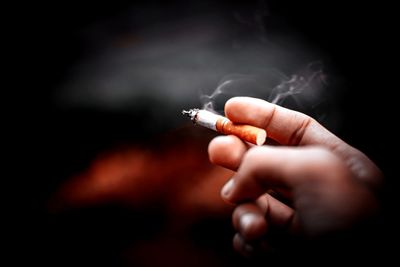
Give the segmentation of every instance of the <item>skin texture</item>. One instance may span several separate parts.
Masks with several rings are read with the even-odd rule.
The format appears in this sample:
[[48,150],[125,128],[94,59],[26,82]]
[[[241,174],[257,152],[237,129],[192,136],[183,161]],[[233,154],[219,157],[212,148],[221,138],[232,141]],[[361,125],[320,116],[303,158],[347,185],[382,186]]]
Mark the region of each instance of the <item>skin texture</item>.
[[233,240],[233,245],[236,250],[245,255],[250,255],[256,250],[274,248],[273,242],[268,242],[268,236],[278,233],[287,236],[307,238],[319,237],[329,233],[343,231],[350,228],[374,214],[378,208],[377,193],[383,178],[381,171],[366,155],[347,144],[326,129],[311,117],[258,99],[246,97],[237,97],[229,100],[225,106],[225,114],[232,122],[249,124],[266,130],[270,138],[280,145],[273,146],[267,145],[259,147],[250,145],[233,136],[218,136],[210,142],[208,151],[211,162],[236,172],[221,190],[221,197],[227,202],[236,205],[232,216],[233,226],[237,232]]

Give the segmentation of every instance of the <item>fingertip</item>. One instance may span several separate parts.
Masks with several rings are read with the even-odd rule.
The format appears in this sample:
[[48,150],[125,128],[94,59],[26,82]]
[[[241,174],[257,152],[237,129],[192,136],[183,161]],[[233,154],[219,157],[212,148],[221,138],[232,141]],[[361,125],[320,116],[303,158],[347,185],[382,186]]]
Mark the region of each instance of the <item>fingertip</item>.
[[252,104],[258,104],[263,103],[261,104],[270,103],[266,101],[258,98],[243,96],[236,96],[236,97],[229,98],[225,104],[225,112],[230,110],[235,109],[239,106],[240,108],[244,103],[245,105]]
[[247,204],[242,204],[237,207],[233,213],[232,218],[233,224],[235,228],[246,241],[250,241],[258,239],[262,237],[267,231],[268,224],[265,218],[265,215],[261,209],[254,203],[245,203]]
[[234,235],[233,241],[233,245],[234,249],[242,255],[248,257],[253,255],[255,251],[254,247],[251,245],[245,242],[245,241],[238,233]]
[[250,240],[254,240],[259,238],[265,234],[267,229],[267,224],[265,219],[259,214],[250,213],[246,213],[240,217],[239,226],[239,230],[240,234],[245,238],[243,239],[250,241]]
[[228,113],[226,112],[232,109],[234,109],[238,102],[240,102],[243,97],[233,97],[231,98],[226,101],[224,109],[225,113]]
[[243,97],[239,96],[237,97],[233,97],[228,100],[227,101],[225,104],[224,111],[226,116],[229,118],[231,113],[243,107],[241,106],[246,103],[250,97]]
[[240,164],[243,156],[247,150],[247,146],[245,143],[235,136],[218,136],[212,140],[209,144],[208,149],[209,160],[213,163],[233,170],[236,170]]
[[234,180],[232,177],[223,187],[220,193],[222,199],[229,204],[233,204],[234,206],[235,202],[231,200],[231,193],[234,187]]

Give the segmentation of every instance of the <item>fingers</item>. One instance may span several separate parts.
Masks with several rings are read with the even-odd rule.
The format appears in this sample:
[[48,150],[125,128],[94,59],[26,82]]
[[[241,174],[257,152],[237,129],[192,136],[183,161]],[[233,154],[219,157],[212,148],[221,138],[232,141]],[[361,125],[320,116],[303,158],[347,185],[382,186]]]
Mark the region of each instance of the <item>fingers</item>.
[[253,245],[248,243],[239,233],[236,233],[233,239],[233,245],[234,249],[238,252],[243,256],[251,256],[254,252],[255,250]]
[[317,147],[307,147],[299,148],[262,146],[264,147],[254,147],[246,153],[237,172],[227,184],[223,188],[221,192],[222,198],[229,202],[234,203],[256,199],[270,189],[286,189],[293,190],[304,183],[311,183],[322,179],[328,181],[333,178],[342,176],[347,177],[346,167],[343,164],[334,154],[325,149]]
[[[269,137],[283,145],[295,146],[296,145],[319,145],[325,147],[330,150],[342,159],[360,182],[367,185],[370,189],[375,190],[379,189],[383,179],[382,173],[379,169],[365,154],[350,146],[330,132],[316,121],[308,116],[304,114],[275,105],[260,99],[245,97],[236,97],[227,101],[225,108],[226,116],[234,122],[250,124],[262,128],[266,129]],[[232,148],[237,146],[242,148],[237,154],[232,155],[227,152],[219,152],[215,149],[210,150],[210,158],[215,157],[221,159],[220,164],[229,168],[237,167],[239,155],[243,155],[243,151],[243,146],[236,142],[234,147],[232,144]],[[219,149],[232,151],[229,146],[219,143]],[[226,157],[220,157],[217,153],[223,153]],[[228,165],[224,164],[228,161]]]
[[267,193],[259,198],[256,202],[245,203],[238,206],[233,213],[232,218],[234,227],[245,240],[249,241],[261,238],[267,231],[268,227],[281,228],[288,226],[291,224],[294,212],[293,209],[274,198]]
[[248,241],[258,239],[266,233],[267,229],[267,222],[264,216],[265,214],[263,210],[255,203],[249,202],[238,206],[235,210],[232,216],[232,220],[234,228],[240,233],[242,237]]
[[[236,203],[242,203],[256,200],[268,190],[272,190],[284,188],[293,192],[293,206],[296,211],[297,217],[294,216],[292,222],[290,209],[272,198],[264,206],[268,208],[264,213],[245,206],[238,210],[236,227],[244,238],[251,239],[259,235],[261,229],[259,219],[261,214],[267,214],[267,228],[273,225],[286,225],[292,233],[298,232],[301,227],[302,232],[310,236],[314,236],[340,229],[345,229],[354,224],[355,221],[361,221],[375,213],[378,206],[376,196],[364,185],[356,182],[348,168],[341,159],[328,150],[320,147],[303,147],[299,148],[285,147],[254,147],[247,152],[237,172],[225,186],[222,190],[222,196],[227,202]],[[243,227],[242,218],[246,211],[252,213],[252,216],[247,216]]]
[[286,145],[325,144],[323,145],[335,146],[342,143],[344,144],[341,140],[327,130],[312,118],[302,113],[287,109],[260,99],[248,97],[236,97],[227,101],[225,108],[225,113],[228,118],[234,122],[253,125],[267,130],[268,136],[281,144]]
[[235,249],[243,255],[251,255],[256,250],[264,250],[267,244],[264,239],[270,228],[273,231],[277,229],[292,228],[294,215],[293,209],[280,202],[268,194],[265,194],[259,198],[256,202],[247,203],[239,205],[235,210],[232,217],[234,228],[238,231],[233,240],[233,245]]
[[[382,181],[382,172],[364,154],[350,146],[337,137],[313,119],[304,114],[272,104],[260,99],[245,97],[236,97],[227,101],[225,108],[226,115],[233,121],[239,123],[245,123],[266,129],[270,138],[284,145],[321,145],[329,149],[343,159],[359,180],[372,188],[378,188]],[[215,159],[215,163],[234,170],[237,168],[240,161],[240,157],[243,153],[245,146],[238,138],[231,137],[228,139],[218,139],[210,144],[209,154],[211,159]],[[241,148],[232,154],[233,148]]]
[[240,164],[244,154],[245,154],[249,147],[249,145],[240,140],[238,137],[231,135],[227,136],[219,136],[213,139],[210,143],[208,147],[208,152],[210,160],[213,163],[224,167],[233,170],[237,170]]

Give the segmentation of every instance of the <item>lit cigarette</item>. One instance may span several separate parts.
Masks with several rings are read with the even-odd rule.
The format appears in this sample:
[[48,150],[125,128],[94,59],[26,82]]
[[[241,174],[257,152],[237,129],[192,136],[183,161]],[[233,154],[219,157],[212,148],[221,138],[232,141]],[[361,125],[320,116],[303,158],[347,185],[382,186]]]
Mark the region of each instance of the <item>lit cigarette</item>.
[[187,115],[194,123],[221,133],[229,135],[234,135],[238,137],[243,140],[253,144],[260,145],[264,144],[267,136],[266,130],[249,125],[239,124],[235,124],[227,118],[213,113],[205,110],[195,109],[191,109],[188,111],[183,110],[182,113],[183,115]]

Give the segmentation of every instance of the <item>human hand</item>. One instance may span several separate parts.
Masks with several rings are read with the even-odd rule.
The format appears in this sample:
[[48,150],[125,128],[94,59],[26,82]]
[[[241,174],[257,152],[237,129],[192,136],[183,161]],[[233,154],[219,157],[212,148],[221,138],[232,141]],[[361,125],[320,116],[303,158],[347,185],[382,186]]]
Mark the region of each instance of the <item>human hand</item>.
[[347,144],[326,129],[315,120],[304,114],[275,105],[259,99],[244,97],[237,97],[229,100],[225,106],[226,116],[235,123],[244,123],[266,129],[269,137],[282,146],[251,146],[234,136],[219,136],[212,140],[208,149],[211,162],[236,171],[234,175],[223,188],[221,192],[222,198],[228,202],[237,204],[232,216],[233,224],[237,232],[233,242],[234,248],[244,254],[253,251],[255,243],[263,247],[274,245],[266,243],[267,238],[277,230],[285,235],[304,238],[316,237],[350,228],[366,219],[377,211],[378,207],[376,192],[382,181],[383,177],[378,167],[363,153]]

